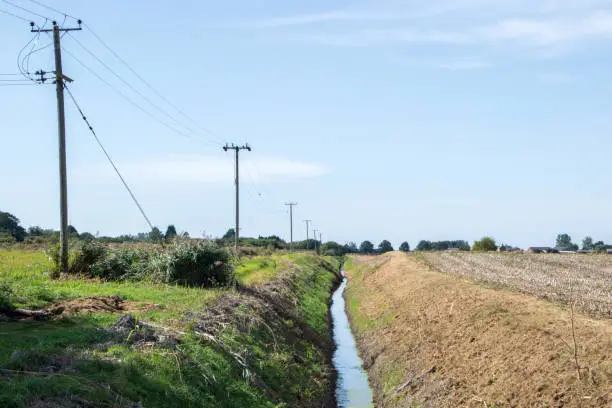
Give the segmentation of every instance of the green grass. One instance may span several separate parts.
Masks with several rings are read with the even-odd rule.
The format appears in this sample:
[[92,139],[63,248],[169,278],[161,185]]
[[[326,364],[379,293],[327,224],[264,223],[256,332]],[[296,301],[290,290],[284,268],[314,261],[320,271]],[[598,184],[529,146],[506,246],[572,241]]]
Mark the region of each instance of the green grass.
[[[0,323],[0,407],[29,407],[33,401],[70,395],[75,395],[102,406],[117,407],[140,401],[147,407],[275,407],[292,406],[299,401],[321,397],[329,385],[325,381],[325,356],[323,351],[294,335],[290,329],[304,322],[322,336],[328,337],[327,304],[334,278],[330,266],[319,258],[305,254],[275,255],[244,260],[236,269],[237,280],[244,286],[256,286],[274,279],[284,270],[296,273],[293,288],[299,319],[276,322],[262,321],[263,317],[242,304],[236,308],[248,320],[252,318],[247,331],[230,326],[220,334],[224,344],[230,349],[247,355],[256,362],[252,368],[258,377],[275,390],[270,394],[256,384],[226,351],[192,333],[188,324],[181,323],[181,318],[188,311],[201,312],[223,294],[232,293],[232,289],[204,289],[136,282],[104,282],[74,278],[54,280],[49,277],[50,264],[44,251],[0,250],[0,285],[11,288],[10,301],[14,307],[39,308],[57,301],[97,295],[118,295],[129,301],[158,304],[163,307],[136,313],[137,318],[167,326],[176,326],[187,333],[176,348],[153,345],[144,347],[126,342],[116,342],[106,329],[117,319],[117,314],[89,313],[47,322],[22,322]],[[49,374],[47,368],[57,366],[63,360],[70,368]],[[280,401],[289,401],[287,406]]]

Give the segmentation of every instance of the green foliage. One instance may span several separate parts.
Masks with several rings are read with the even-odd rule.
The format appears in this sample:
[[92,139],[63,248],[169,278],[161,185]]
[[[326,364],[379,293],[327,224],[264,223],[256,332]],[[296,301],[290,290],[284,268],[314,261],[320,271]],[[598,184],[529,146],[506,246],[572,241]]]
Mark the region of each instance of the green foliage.
[[151,277],[165,283],[174,283],[189,286],[209,287],[228,286],[234,283],[232,257],[229,251],[209,242],[182,242],[173,244],[168,250],[152,256],[151,264],[153,265]]
[[161,243],[164,237],[158,227],[153,227],[153,228],[149,234],[149,240],[152,242],[157,243]]
[[571,250],[578,250],[579,248],[577,244],[572,243],[572,241],[571,237],[567,234],[558,234],[556,240],[556,247],[559,248],[563,248]]
[[380,253],[385,253],[393,251],[394,249],[391,243],[387,240],[384,240],[379,244],[378,249]]
[[104,258],[92,265],[90,272],[90,276],[106,280],[146,279],[149,265],[150,253],[145,250],[133,250],[126,248],[109,251]]
[[[76,247],[71,249],[69,253],[68,274],[90,276],[92,267],[98,262],[103,260],[107,254],[107,249],[101,244],[94,241],[87,241],[79,243]],[[52,264],[52,275],[58,277],[61,272],[61,250],[59,243],[46,250]]]
[[223,235],[222,239],[227,240],[231,240],[235,239],[236,233],[234,228],[231,228],[227,230],[227,232]]
[[462,251],[470,251],[470,246],[467,241],[462,240],[442,241],[433,242],[425,240],[421,240],[415,249],[417,251],[432,251],[430,250],[438,251],[442,251],[450,249],[456,248]]
[[322,253],[327,256],[343,256],[345,252],[344,251],[344,246],[341,245],[336,242],[332,241],[330,241],[322,245],[321,250]]
[[169,225],[167,228],[165,235],[166,242],[167,241],[169,241],[173,239],[177,236],[177,232],[175,226],[173,225]]
[[582,242],[582,250],[592,250],[596,247],[595,246],[593,242],[593,238],[589,236],[588,236],[584,238]]
[[26,232],[24,228],[20,226],[20,220],[16,217],[8,212],[4,212],[0,211],[0,234],[4,233],[9,235],[13,237],[15,241],[20,242],[24,240],[26,236]]
[[495,251],[499,248],[498,247],[495,240],[493,238],[489,237],[484,237],[480,240],[475,242],[472,249],[474,251]]
[[16,242],[16,240],[11,234],[4,232],[0,232],[0,245],[3,244],[12,244]]
[[408,242],[404,242],[400,245],[399,249],[400,251],[405,252],[410,252],[410,244],[409,246]]
[[[103,282],[71,278],[58,280],[49,279],[45,254],[40,251],[0,251],[0,282],[11,282],[16,293],[8,295],[14,304],[20,296],[27,307],[41,307],[52,301],[96,295],[118,295],[134,303],[161,304],[160,309],[132,311],[136,319],[164,326],[171,326],[187,333],[181,336],[179,345],[173,346],[158,342],[144,347],[116,338],[108,329],[118,316],[95,312],[47,322],[17,322],[3,325],[0,340],[0,367],[19,372],[14,375],[5,373],[6,381],[0,381],[0,407],[26,408],[42,404],[70,405],[69,399],[83,404],[112,407],[139,405],[153,408],[218,407],[235,408],[244,407],[271,408],[316,406],[308,403],[326,394],[329,387],[324,347],[312,345],[327,340],[329,333],[327,303],[334,278],[329,266],[319,258],[303,254],[275,255],[274,259],[262,257],[253,264],[253,268],[269,269],[277,260],[283,273],[296,273],[295,277],[283,283],[284,290],[273,294],[274,299],[289,306],[280,316],[270,309],[259,310],[228,290],[191,288],[147,282]],[[223,329],[213,334],[219,343],[195,334],[185,312],[205,313],[213,300],[221,301],[220,293],[233,299],[223,311]],[[319,335],[316,342],[301,336],[307,327]],[[249,365],[248,372],[237,361],[237,355]],[[58,371],[34,376],[50,368]],[[39,302],[45,292],[47,301]],[[244,269],[243,278],[251,273]]]
[[67,230],[69,237],[79,238],[79,234],[77,230],[74,226],[70,225],[68,225]]
[[359,248],[357,247],[356,243],[351,241],[344,245],[344,253],[347,254],[352,254],[357,253],[359,252]]
[[369,241],[367,240],[362,242],[359,248],[359,252],[363,254],[370,254],[374,252],[374,245]]
[[[177,242],[158,253],[152,250],[123,248],[109,248],[95,241],[83,241],[70,250],[68,274],[78,275],[105,280],[149,280],[155,282],[205,287],[226,286],[233,284],[233,273],[232,258],[230,252],[212,243],[206,242]],[[56,245],[47,251],[52,263],[53,276],[59,276],[60,270],[60,246]]]

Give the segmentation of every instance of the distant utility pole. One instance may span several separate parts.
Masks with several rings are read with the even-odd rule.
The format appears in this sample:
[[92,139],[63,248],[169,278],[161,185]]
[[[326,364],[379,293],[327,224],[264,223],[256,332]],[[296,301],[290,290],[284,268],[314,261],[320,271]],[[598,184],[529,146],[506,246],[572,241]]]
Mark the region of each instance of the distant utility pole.
[[309,247],[309,224],[313,221],[311,220],[304,220],[302,221],[306,223],[306,234],[307,238],[306,243],[306,248],[308,251]]
[[313,229],[314,241],[314,249],[316,253],[317,249],[317,241],[316,238],[318,229],[317,231],[317,229]]
[[297,205],[297,203],[293,203],[289,202],[291,203],[285,203],[285,205],[290,207],[290,251],[293,251],[293,207]]
[[[68,273],[68,214],[67,189],[66,150],[65,118],[64,105],[64,81],[72,82],[73,80],[63,74],[62,65],[60,32],[77,31],[82,30],[81,25],[82,21],[78,20],[79,28],[60,28],[55,20],[52,29],[34,29],[34,23],[30,23],[31,28],[31,32],[41,33],[42,32],[53,32],[53,37],[55,56],[55,77],[57,100],[58,124],[59,148],[60,197],[60,268],[63,273]],[[44,82],[44,72],[40,70],[41,82]]]
[[242,146],[238,146],[232,143],[231,145],[227,144],[223,148],[224,151],[233,150],[235,151],[235,202],[236,206],[235,223],[235,247],[236,253],[238,249],[239,235],[239,150],[245,150],[252,151],[252,148],[247,144]]

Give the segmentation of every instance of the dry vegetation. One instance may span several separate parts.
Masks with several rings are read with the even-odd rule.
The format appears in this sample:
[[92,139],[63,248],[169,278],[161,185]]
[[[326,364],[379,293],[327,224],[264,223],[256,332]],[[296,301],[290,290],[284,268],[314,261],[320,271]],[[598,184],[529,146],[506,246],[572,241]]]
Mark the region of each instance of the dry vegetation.
[[420,254],[430,266],[441,272],[495,285],[500,285],[548,300],[565,304],[574,303],[579,309],[596,317],[612,318],[612,256],[606,255],[560,254],[510,254],[488,253],[457,253],[431,252]]
[[[599,408],[612,406],[612,321],[608,319],[594,319],[581,313],[571,314],[569,308],[524,294],[473,283],[459,277],[434,271],[413,256],[397,253],[391,253],[376,257],[354,256],[346,265],[349,282],[345,295],[352,326],[356,335],[359,350],[374,390],[376,406],[389,408],[470,407],[582,407]],[[433,255],[444,262],[468,261],[461,256],[447,260],[447,256]],[[494,255],[476,255],[476,259],[495,259]]]

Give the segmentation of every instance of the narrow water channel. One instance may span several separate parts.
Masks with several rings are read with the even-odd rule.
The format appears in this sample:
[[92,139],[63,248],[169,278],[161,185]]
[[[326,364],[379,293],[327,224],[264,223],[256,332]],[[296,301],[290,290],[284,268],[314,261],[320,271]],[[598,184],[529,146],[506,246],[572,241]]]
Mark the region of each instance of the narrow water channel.
[[332,302],[331,311],[333,323],[333,335],[336,347],[333,358],[333,362],[338,374],[336,392],[336,396],[339,408],[369,408],[373,406],[372,392],[369,386],[367,374],[362,366],[362,361],[359,356],[354,338],[351,331],[347,315],[345,309],[345,302],[343,297],[343,293],[347,284],[347,280],[345,277],[342,283],[332,297]]

